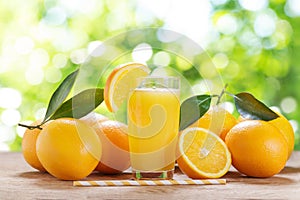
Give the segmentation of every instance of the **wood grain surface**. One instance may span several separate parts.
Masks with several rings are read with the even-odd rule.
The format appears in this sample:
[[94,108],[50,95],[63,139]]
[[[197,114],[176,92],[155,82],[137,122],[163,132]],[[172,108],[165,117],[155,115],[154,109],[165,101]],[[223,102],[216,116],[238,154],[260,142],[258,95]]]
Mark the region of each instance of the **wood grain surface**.
[[[226,178],[228,184],[222,185],[212,185],[160,186],[138,186],[116,187],[74,187],[71,181],[65,181],[59,180],[46,173],[40,173],[29,166],[24,160],[21,153],[0,152],[0,200],[11,199],[104,199],[174,199],[186,199],[184,200],[193,199],[300,199],[300,152],[293,152],[293,153],[285,168],[278,174],[270,178],[252,178],[244,176],[239,173],[232,168],[223,178]],[[120,180],[129,179],[131,175],[127,173],[121,175],[111,176],[105,176],[98,173],[93,173],[84,180],[102,180],[111,179]],[[183,179],[187,178],[177,169],[175,174],[175,178]]]

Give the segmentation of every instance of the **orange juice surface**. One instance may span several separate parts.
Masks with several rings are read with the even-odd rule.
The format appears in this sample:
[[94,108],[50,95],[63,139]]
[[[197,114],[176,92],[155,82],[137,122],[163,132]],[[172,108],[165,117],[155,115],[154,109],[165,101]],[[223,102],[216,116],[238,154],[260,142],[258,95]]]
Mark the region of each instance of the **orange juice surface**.
[[129,136],[129,141],[131,157],[131,165],[134,170],[147,171],[172,170],[174,167],[176,146],[179,124],[179,115],[180,109],[179,94],[179,90],[174,89],[156,88],[143,88],[141,89],[135,89],[132,93],[128,101],[128,114]]

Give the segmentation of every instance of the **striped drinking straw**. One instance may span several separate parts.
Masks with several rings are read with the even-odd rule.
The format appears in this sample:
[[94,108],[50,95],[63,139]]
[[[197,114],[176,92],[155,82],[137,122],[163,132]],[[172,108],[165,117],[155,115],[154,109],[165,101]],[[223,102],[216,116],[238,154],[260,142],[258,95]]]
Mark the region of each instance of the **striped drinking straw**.
[[190,179],[192,180],[114,180],[84,181],[75,181],[73,182],[73,186],[85,186],[83,187],[90,186],[100,186],[104,187],[109,186],[160,186],[181,185],[217,185],[226,184],[226,179],[204,179],[194,180]]

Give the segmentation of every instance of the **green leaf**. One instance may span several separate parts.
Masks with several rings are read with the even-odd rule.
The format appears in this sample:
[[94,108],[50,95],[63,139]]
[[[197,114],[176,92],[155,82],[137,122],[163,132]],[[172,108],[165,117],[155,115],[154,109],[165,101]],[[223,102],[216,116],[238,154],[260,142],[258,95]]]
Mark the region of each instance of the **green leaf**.
[[92,111],[99,105],[100,105],[103,100],[103,89],[97,88],[91,88],[93,89],[88,89],[81,92],[74,96],[73,97],[62,104],[48,120],[52,120],[65,117],[80,118],[84,116]]
[[246,119],[258,120],[262,120],[267,121],[275,119],[279,116],[267,106],[257,99],[251,94],[249,93],[244,92],[234,95],[234,99],[237,110],[241,115],[243,117]]
[[186,128],[190,125],[192,124],[205,114],[208,110],[210,106],[211,100],[212,97],[209,95],[195,95],[197,96],[193,96],[187,99],[181,104],[180,111],[180,121],[179,130],[182,130]]
[[49,102],[48,106],[43,122],[45,122],[58,108],[64,101],[67,97],[74,84],[76,78],[78,73],[78,70],[75,71],[68,75],[58,87],[53,94]]

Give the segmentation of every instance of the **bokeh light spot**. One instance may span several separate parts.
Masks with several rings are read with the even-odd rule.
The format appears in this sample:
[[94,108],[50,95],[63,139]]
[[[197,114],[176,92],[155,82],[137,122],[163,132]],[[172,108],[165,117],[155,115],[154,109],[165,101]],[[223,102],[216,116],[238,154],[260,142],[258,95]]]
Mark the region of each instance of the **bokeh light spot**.
[[90,55],[94,57],[98,57],[104,54],[105,53],[105,49],[106,49],[104,45],[101,41],[93,41],[89,43],[88,46],[88,55]]
[[51,83],[56,83],[60,81],[62,77],[62,75],[61,71],[57,68],[55,68],[51,67],[51,68],[46,69],[45,74],[45,80]]
[[254,25],[254,29],[256,34],[260,37],[266,37],[271,36],[274,32],[276,28],[276,15],[273,11],[269,10],[267,11],[269,12],[265,12],[258,15],[255,20]]
[[21,104],[22,100],[22,96],[20,92],[18,90],[11,88],[0,88],[0,107],[8,109],[9,108],[18,108]]
[[256,34],[249,30],[245,30],[239,37],[239,42],[249,51],[253,50],[253,54],[259,54],[262,48],[262,44],[261,43],[260,38],[258,38]]
[[300,16],[300,1],[298,0],[287,0],[285,7],[285,12],[288,16],[292,17],[296,17]]
[[183,71],[188,70],[193,67],[192,64],[182,58],[178,56],[176,58],[176,64],[177,68]]
[[64,68],[66,65],[68,61],[67,58],[67,56],[63,54],[57,54],[53,57],[52,62],[56,68]]
[[43,107],[41,108],[39,108],[35,113],[35,119],[41,119],[45,116],[46,112],[47,109]]
[[267,7],[268,5],[268,0],[239,0],[239,3],[244,9],[252,11],[258,11],[263,9]]
[[46,50],[42,49],[35,49],[30,55],[30,66],[33,67],[41,67],[46,66],[49,62],[49,55]]
[[216,6],[225,4],[225,2],[226,4],[228,0],[211,0],[211,3]]
[[170,55],[167,53],[163,51],[159,51],[161,52],[156,53],[153,58],[153,61],[154,65],[158,66],[156,67],[161,67],[168,66],[170,62]]
[[285,98],[281,101],[280,106],[283,111],[283,112],[288,113],[290,113],[296,110],[297,106],[297,100],[296,102],[295,98],[291,97],[287,97]]
[[23,36],[25,37],[21,37],[16,40],[14,47],[17,53],[20,54],[29,54],[33,49],[35,45],[32,39],[29,37]]
[[73,51],[70,56],[71,62],[75,64],[82,64],[85,60],[87,58],[86,51],[85,49],[80,49]]
[[193,84],[192,89],[193,93],[198,94],[204,94],[211,93],[211,89],[209,89],[213,87],[213,84],[211,80],[207,79],[204,79],[197,82],[198,83]]
[[153,53],[152,48],[149,44],[145,43],[142,43],[138,45],[133,49],[132,53],[132,57],[134,61],[139,62],[145,63],[147,61],[151,58]]
[[48,9],[46,14],[44,18],[43,19],[47,24],[56,26],[59,25],[63,24],[66,20],[67,16],[65,10],[63,8],[59,7],[55,7]]
[[[163,27],[167,29],[176,31],[181,34],[185,35],[194,41],[199,42],[202,46],[206,46],[208,44],[206,34],[208,34],[208,29],[203,27],[210,27],[210,14],[212,10],[211,5],[209,1],[187,1],[189,2],[178,0],[172,0],[170,5],[166,9],[163,13],[167,16],[164,20],[165,23]],[[160,2],[156,5],[154,4],[156,10],[160,8],[162,1],[158,1]],[[153,1],[148,1],[151,2]]]
[[4,124],[8,126],[12,126],[17,125],[21,118],[20,112],[18,110],[12,109],[7,109],[3,111],[1,115],[1,120]]
[[37,85],[39,84],[43,81],[44,77],[44,73],[42,69],[38,68],[31,67],[27,69],[25,73],[25,77],[27,82],[31,85]]
[[216,67],[217,68],[219,69],[224,68],[228,65],[229,61],[227,55],[223,53],[219,53],[215,55],[212,60],[213,62]]
[[235,109],[235,105],[231,102],[226,101],[226,102],[221,103],[220,106],[221,107],[223,108],[232,114],[233,113]]
[[274,34],[274,38],[277,42],[277,48],[280,49],[287,47],[292,37],[293,31],[293,29],[291,25],[288,21],[284,20],[278,20],[276,24],[276,30]]
[[236,18],[230,14],[227,14],[220,17],[217,22],[217,27],[218,31],[224,34],[228,35],[236,33],[238,29],[238,23]]
[[12,127],[9,127],[4,125],[0,123],[0,143],[8,142],[12,141],[15,137],[15,134]]
[[207,79],[209,79],[213,78],[217,75],[217,71],[216,68],[212,62],[206,61],[208,62],[204,62],[200,67],[200,74]]

